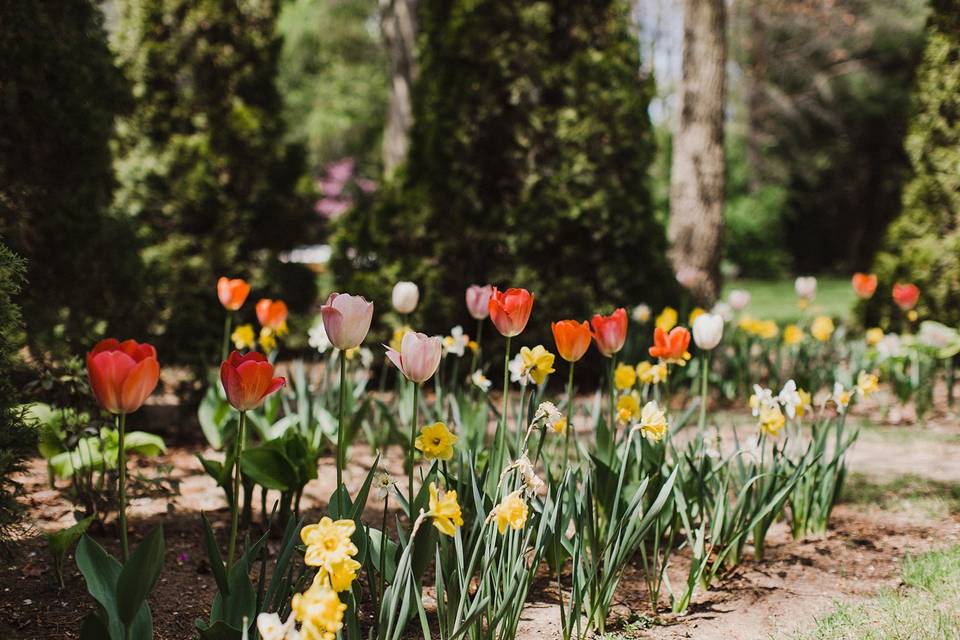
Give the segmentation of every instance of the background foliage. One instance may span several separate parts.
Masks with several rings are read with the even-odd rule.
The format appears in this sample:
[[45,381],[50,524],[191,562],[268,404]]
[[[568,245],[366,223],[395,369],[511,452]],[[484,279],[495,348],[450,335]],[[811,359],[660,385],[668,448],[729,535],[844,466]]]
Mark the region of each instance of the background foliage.
[[623,4],[607,0],[506,3],[487,0],[476,2],[421,2],[421,69],[414,96],[415,121],[407,166],[372,205],[347,214],[335,240],[334,273],[339,287],[372,295],[383,310],[388,306],[390,286],[398,279],[414,280],[422,289],[421,326],[437,332],[460,320],[470,328],[463,302],[464,285],[473,282],[525,287],[536,293],[534,335],[523,334],[526,340],[544,340],[548,318],[585,317],[600,309],[641,301],[661,303],[676,286],[663,258],[664,231],[653,217],[647,174],[655,146],[646,108],[653,86],[637,78],[637,45],[628,31]]
[[317,232],[309,202],[302,147],[283,142],[282,101],[276,87],[277,65],[281,44],[276,34],[279,0],[227,3],[216,0],[143,0],[124,4],[117,45],[134,94],[134,111],[119,123],[117,169],[120,186],[114,202],[118,210],[135,218],[150,282],[149,302],[155,311],[151,323],[162,359],[204,364],[218,352],[223,313],[214,294],[217,277],[226,274],[251,278],[256,288],[251,297],[285,298],[293,311],[306,311],[316,295],[312,275],[302,267],[279,263],[278,253],[310,240]]
[[890,227],[881,253],[877,256],[876,265],[882,293],[867,311],[869,320],[890,323],[898,318],[897,312],[890,302],[889,291],[895,281],[913,281],[922,291],[918,308],[921,315],[954,325],[960,321],[960,3],[955,0],[935,0],[929,22],[927,43],[913,96],[911,121],[906,143],[913,173],[903,192],[903,212]]
[[129,94],[107,44],[102,15],[90,0],[66,0],[56,3],[34,2],[7,2],[0,4],[0,127],[0,234],[28,263],[26,276],[28,283],[19,299],[27,321],[27,335],[34,357],[61,356],[86,349],[95,336],[120,329],[131,333],[142,329],[146,306],[138,294],[143,283],[143,271],[133,227],[125,216],[110,213],[109,208],[114,183],[109,145],[115,113],[129,106]]

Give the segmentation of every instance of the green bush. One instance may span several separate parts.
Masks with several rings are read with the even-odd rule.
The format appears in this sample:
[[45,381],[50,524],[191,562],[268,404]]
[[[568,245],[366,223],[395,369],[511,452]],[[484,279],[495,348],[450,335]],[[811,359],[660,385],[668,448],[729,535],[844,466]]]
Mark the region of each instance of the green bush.
[[899,315],[891,301],[890,290],[895,281],[912,281],[922,289],[918,311],[922,318],[932,318],[951,325],[960,324],[960,3],[956,0],[935,0],[929,23],[928,38],[912,101],[912,115],[906,146],[913,172],[903,191],[903,212],[888,229],[883,251],[876,257],[875,268],[880,280],[879,293],[866,310],[868,322],[888,324]]
[[107,44],[102,15],[94,0],[65,0],[61,2],[5,2],[0,5],[0,139],[0,233],[13,250],[27,260],[27,283],[17,300],[23,307],[29,343],[35,358],[58,357],[87,350],[94,339],[108,332],[130,334],[141,329],[148,307],[139,295],[144,270],[136,251],[137,241],[130,220],[108,213],[114,181],[109,144],[115,114],[129,105],[129,94]]
[[13,474],[23,469],[25,459],[33,452],[36,441],[36,431],[24,422],[23,411],[17,408],[18,398],[17,390],[12,380],[12,371],[15,367],[19,348],[18,338],[22,335],[21,311],[13,301],[23,282],[24,263],[4,245],[0,242],[0,551],[5,551],[11,536],[17,532],[21,525],[21,507],[15,499],[21,487],[11,478]]
[[388,309],[392,284],[398,279],[413,280],[422,290],[416,325],[430,331],[442,331],[459,322],[472,329],[463,301],[464,287],[473,282],[526,287],[536,294],[533,318],[523,341],[549,341],[549,321],[568,317],[585,318],[593,312],[644,301],[658,306],[677,286],[664,258],[665,234],[652,212],[648,172],[655,148],[647,110],[652,84],[638,79],[638,45],[629,32],[625,4],[611,0],[521,2],[428,0],[420,3],[421,44],[419,78],[414,88],[414,124],[407,164],[369,206],[360,206],[344,217],[336,233],[333,267],[338,288],[371,296],[382,311]]
[[221,2],[217,0],[148,0],[123,3],[118,42],[122,61],[133,88],[134,108],[118,125],[118,175],[121,185],[114,205],[136,220],[145,249],[143,253],[148,271],[148,303],[158,311],[150,320],[162,360],[202,365],[219,353],[223,316],[215,294],[216,278],[226,274],[250,278],[254,286],[251,301],[260,296],[291,299],[291,311],[305,311],[315,297],[312,289],[300,289],[303,280],[282,269],[287,281],[296,283],[299,290],[289,290],[268,279],[266,270],[278,271],[278,253],[316,237],[316,219],[307,196],[310,191],[302,147],[285,143],[281,99],[276,87],[277,63],[282,44],[275,32],[279,2]]

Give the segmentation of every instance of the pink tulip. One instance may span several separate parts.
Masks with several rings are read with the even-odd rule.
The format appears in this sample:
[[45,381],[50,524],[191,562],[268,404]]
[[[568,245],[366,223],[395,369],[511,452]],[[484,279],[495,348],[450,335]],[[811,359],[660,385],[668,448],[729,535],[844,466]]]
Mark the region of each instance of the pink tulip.
[[466,302],[470,315],[477,320],[483,320],[489,316],[489,301],[493,293],[494,289],[492,285],[487,285],[483,286],[477,285],[472,285],[466,289]]
[[437,336],[430,337],[422,333],[408,332],[403,336],[400,352],[388,347],[386,355],[408,379],[416,383],[423,383],[433,376],[439,365],[442,353],[442,340]]
[[366,300],[361,296],[346,294],[332,293],[325,304],[321,308],[321,312],[324,328],[331,343],[339,349],[345,350],[357,347],[363,342],[370,328],[373,314],[373,303]]

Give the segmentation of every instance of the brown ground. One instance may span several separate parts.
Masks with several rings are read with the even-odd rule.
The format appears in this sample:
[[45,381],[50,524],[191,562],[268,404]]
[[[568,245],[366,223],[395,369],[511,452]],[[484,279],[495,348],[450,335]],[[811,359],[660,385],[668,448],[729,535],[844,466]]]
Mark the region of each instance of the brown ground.
[[[687,638],[729,640],[777,637],[812,623],[814,616],[829,609],[835,600],[865,597],[882,587],[898,584],[900,559],[905,555],[960,542],[960,513],[880,510],[842,503],[837,509],[831,530],[824,539],[793,541],[782,522],[772,528],[764,563],[747,562],[709,591],[697,595],[688,613],[680,617],[664,614],[646,629],[651,613],[638,567],[630,569],[620,587],[616,612],[620,619],[634,621],[621,637],[668,639]],[[226,538],[227,514],[221,491],[202,471],[190,448],[173,448],[163,459],[181,480],[181,494],[171,500],[136,499],[130,507],[133,547],[156,523],[164,524],[168,561],[151,601],[158,640],[181,640],[193,637],[194,619],[205,616],[215,588],[200,540],[199,511],[206,511],[222,538]],[[0,639],[76,639],[79,622],[92,605],[71,554],[65,562],[66,588],[58,591],[42,537],[36,536],[18,544],[13,561],[0,568]],[[943,412],[922,426],[887,426],[865,429],[851,453],[851,468],[880,483],[910,473],[946,484],[960,482],[960,419]],[[35,533],[57,529],[74,523],[71,507],[46,482],[45,464],[35,459],[23,479]],[[555,588],[539,583],[519,629],[521,638],[557,638],[559,626]],[[308,517],[318,516],[333,486],[332,472],[309,484],[303,503]],[[370,465],[368,452],[357,452],[347,478],[356,489]],[[112,553],[118,553],[115,531],[93,533]],[[379,500],[371,497],[368,518],[379,523]],[[399,475],[401,452],[392,450],[388,466]],[[683,557],[678,555],[673,582],[681,582]],[[321,469],[331,469],[332,459],[321,460]]]

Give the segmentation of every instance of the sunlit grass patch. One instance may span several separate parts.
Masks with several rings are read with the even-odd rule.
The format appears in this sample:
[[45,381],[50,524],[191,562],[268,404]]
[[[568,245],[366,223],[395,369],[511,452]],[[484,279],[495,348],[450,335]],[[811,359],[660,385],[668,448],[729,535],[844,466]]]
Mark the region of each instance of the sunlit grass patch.
[[[723,295],[725,300],[731,289],[745,289],[751,293],[751,301],[747,311],[752,317],[774,320],[781,324],[789,323],[798,321],[803,313],[796,303],[797,299],[793,279],[772,280],[738,279],[729,281],[724,286]],[[847,318],[856,300],[847,278],[817,277],[817,293],[810,311],[843,319]]]
[[884,482],[877,482],[862,473],[851,473],[846,482],[841,498],[842,502],[865,508],[876,508],[889,511],[908,511],[920,513],[932,517],[943,517],[960,510],[960,485],[934,480],[913,474],[906,474]]
[[793,635],[793,640],[944,640],[960,638],[960,545],[948,549],[905,558],[903,565],[901,588],[885,590],[869,601],[859,604],[837,603],[833,611],[817,620],[814,629]]

